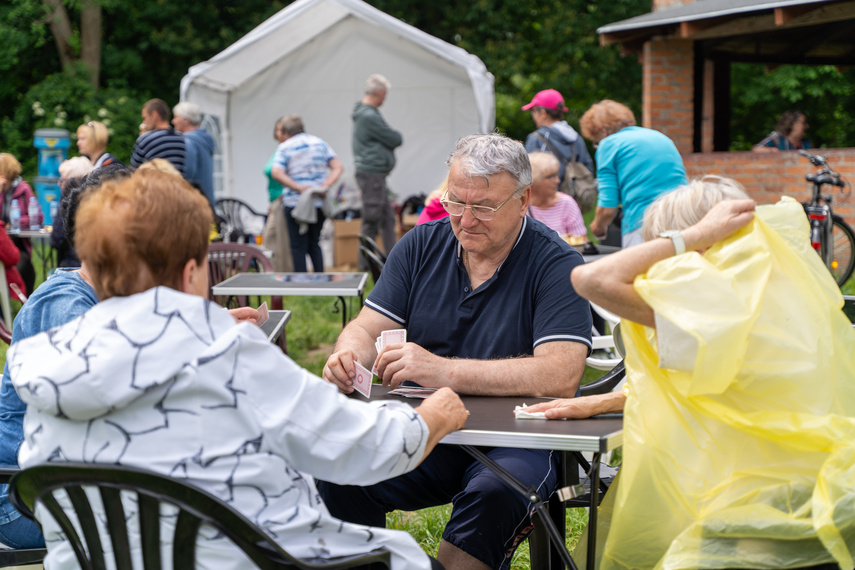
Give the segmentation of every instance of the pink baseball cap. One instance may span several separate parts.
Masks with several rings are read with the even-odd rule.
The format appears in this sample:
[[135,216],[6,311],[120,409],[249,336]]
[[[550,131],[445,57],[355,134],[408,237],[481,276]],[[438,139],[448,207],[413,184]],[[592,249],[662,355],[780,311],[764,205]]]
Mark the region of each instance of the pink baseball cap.
[[567,112],[570,110],[564,106],[564,100],[562,95],[557,90],[551,89],[539,91],[529,103],[521,108],[524,112],[537,106],[551,109],[555,109],[563,112]]

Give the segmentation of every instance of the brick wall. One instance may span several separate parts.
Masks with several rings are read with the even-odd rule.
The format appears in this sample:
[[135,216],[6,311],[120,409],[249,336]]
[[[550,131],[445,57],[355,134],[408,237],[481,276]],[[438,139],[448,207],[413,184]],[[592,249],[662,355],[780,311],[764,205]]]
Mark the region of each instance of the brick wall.
[[[811,185],[805,181],[805,175],[816,170],[807,159],[795,152],[763,153],[741,152],[706,153],[684,154],[683,158],[689,178],[698,178],[707,174],[725,176],[739,181],[758,203],[765,204],[777,202],[782,195],[788,195],[800,201],[807,201],[811,195]],[[855,182],[855,147],[844,149],[824,149],[817,151],[827,157],[830,165],[852,183]],[[849,224],[855,226],[855,195],[843,195],[838,188],[834,188],[832,207],[835,213],[845,218]]]
[[644,44],[643,57],[642,116],[640,125],[661,131],[672,139],[680,152],[685,154],[693,151],[693,43],[688,40],[678,40],[662,38],[654,38]]

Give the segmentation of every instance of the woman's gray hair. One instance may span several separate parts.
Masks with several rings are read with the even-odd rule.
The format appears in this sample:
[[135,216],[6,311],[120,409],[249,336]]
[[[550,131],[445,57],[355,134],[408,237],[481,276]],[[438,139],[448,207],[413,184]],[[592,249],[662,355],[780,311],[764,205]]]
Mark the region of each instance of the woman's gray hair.
[[450,167],[456,163],[460,164],[461,172],[470,178],[477,177],[483,177],[489,183],[489,177],[505,172],[509,174],[515,179],[517,188],[514,195],[518,197],[522,195],[525,188],[532,184],[532,170],[528,155],[520,142],[511,139],[500,133],[470,135],[459,139],[455,148],[445,164]]
[[531,164],[533,181],[538,181],[544,178],[544,174],[551,169],[558,169],[560,166],[560,162],[552,153],[543,151],[535,151],[528,154]]
[[68,159],[62,162],[59,167],[59,172],[62,179],[67,180],[84,176],[93,170],[93,166],[90,160],[84,156],[76,156]]
[[367,79],[365,85],[365,94],[370,95],[374,95],[379,91],[384,91],[388,92],[391,86],[390,82],[382,75],[378,74],[374,74]]
[[666,230],[683,230],[699,222],[717,203],[728,200],[749,199],[748,195],[740,184],[733,179],[709,175],[699,180],[693,180],[657,198],[645,211],[642,226],[642,235],[645,241],[651,240]]
[[191,125],[196,126],[201,125],[202,119],[202,114],[200,108],[194,103],[184,101],[177,104],[173,109],[173,115],[181,117],[187,120]]

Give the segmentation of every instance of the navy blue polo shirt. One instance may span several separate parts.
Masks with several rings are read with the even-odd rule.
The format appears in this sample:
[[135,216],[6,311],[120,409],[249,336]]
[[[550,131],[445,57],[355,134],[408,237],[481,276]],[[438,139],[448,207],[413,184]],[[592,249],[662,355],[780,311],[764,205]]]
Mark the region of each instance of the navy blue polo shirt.
[[447,218],[419,225],[410,230],[392,250],[376,285],[365,304],[407,328],[407,339],[438,355],[479,359],[504,358],[531,355],[538,344],[553,341],[575,341],[591,347],[591,315],[588,302],[576,294],[569,280],[572,268],[583,263],[581,255],[563,241],[556,232],[538,221],[525,217],[519,237],[512,250],[497,272],[473,292],[461,256],[461,249]]

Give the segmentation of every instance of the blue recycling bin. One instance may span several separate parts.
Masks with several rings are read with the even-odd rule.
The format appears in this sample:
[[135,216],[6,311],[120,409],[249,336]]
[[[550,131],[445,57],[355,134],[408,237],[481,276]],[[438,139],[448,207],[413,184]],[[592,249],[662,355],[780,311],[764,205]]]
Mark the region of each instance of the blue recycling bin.
[[38,176],[47,177],[60,178],[59,166],[67,157],[68,150],[70,146],[70,140],[69,131],[65,129],[59,129],[46,128],[42,129],[37,129],[34,134],[34,146],[38,151]]
[[[59,201],[60,194],[59,177],[60,179],[59,167],[62,162],[66,160],[70,143],[69,131],[65,129],[44,128],[35,130],[34,137],[34,146],[38,151],[38,174],[35,180],[35,190],[43,216],[43,225],[53,225],[53,220],[51,214],[51,203]],[[21,206],[26,209],[26,204]]]
[[59,178],[37,176],[34,181],[35,190],[39,204],[43,217],[43,225],[53,225],[53,221],[51,203],[55,202],[58,208],[60,196],[60,187],[58,182]]

